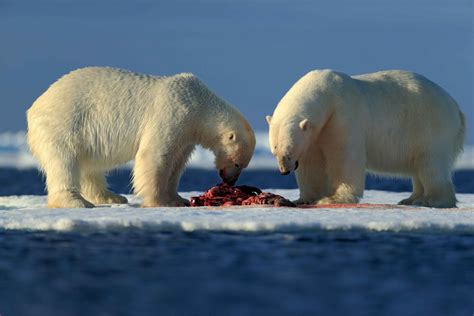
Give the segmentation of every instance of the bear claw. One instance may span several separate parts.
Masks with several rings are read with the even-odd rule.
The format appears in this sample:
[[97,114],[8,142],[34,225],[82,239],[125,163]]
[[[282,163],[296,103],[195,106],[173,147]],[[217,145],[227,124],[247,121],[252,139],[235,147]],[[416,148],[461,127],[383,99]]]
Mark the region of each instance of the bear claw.
[[412,205],[414,201],[412,200],[414,199],[408,198],[406,199],[404,199],[398,202],[398,205]]
[[58,192],[54,194],[50,194],[48,197],[48,207],[51,208],[94,208],[95,205],[83,198],[79,193],[71,191],[61,191],[63,192]]

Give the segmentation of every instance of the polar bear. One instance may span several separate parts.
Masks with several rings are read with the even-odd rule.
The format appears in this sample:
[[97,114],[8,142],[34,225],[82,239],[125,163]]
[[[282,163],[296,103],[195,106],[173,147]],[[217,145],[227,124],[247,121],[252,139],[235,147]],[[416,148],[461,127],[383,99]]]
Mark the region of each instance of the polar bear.
[[440,87],[421,75],[405,71],[384,71],[354,76],[330,70],[316,70],[310,72],[297,81],[280,101],[272,116],[266,116],[269,127],[269,140],[272,153],[276,156],[282,175],[294,170],[301,195],[297,203],[323,204],[342,203],[357,203],[363,195],[366,169],[376,173],[412,177],[413,192],[409,198],[402,200],[399,204],[446,208],[457,206],[451,172],[454,161],[463,149],[465,130],[465,118],[455,101]]
[[127,199],[107,190],[104,172],[134,159],[133,184],[135,193],[143,199],[142,207],[169,206],[182,206],[189,203],[177,194],[179,180],[186,163],[197,143],[213,151],[216,157],[215,165],[224,181],[233,185],[243,168],[247,167],[255,147],[255,138],[253,130],[243,116],[234,108],[210,91],[196,76],[186,73],[168,77],[151,76],[107,67],[88,67],[68,73],[50,86],[33,104],[27,113],[28,127],[28,144],[33,155],[38,159],[40,167],[45,174],[48,194],[48,207],[57,208],[92,207],[96,204],[111,203],[127,203]]

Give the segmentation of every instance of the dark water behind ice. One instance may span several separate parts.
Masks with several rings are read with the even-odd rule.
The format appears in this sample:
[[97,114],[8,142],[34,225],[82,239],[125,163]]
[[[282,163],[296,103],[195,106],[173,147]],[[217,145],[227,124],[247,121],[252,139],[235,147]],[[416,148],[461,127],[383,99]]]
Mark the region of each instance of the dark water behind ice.
[[472,315],[474,308],[474,252],[474,236],[458,234],[378,233],[359,231],[306,231],[295,233],[230,234],[214,232],[159,232],[136,230],[127,230],[119,232],[86,234],[42,232],[0,231],[0,314],[6,315],[281,315]]
[[[45,194],[44,181],[36,169],[31,169],[21,170],[13,168],[0,168],[0,196],[13,195],[23,195],[28,194],[37,195],[41,195]],[[286,176],[281,176],[277,170],[246,170],[242,174],[237,184],[244,184],[256,186],[262,188],[276,188],[285,189],[298,188],[293,174]],[[194,169],[187,169],[181,179],[179,191],[204,191],[220,181],[216,171],[212,170]],[[398,179],[377,177],[368,175],[366,182],[366,189],[375,190],[381,190],[399,192],[407,192],[411,191],[411,181],[404,179]],[[131,176],[129,170],[123,169],[111,172],[108,177],[109,186],[114,192],[121,193],[130,193],[131,188],[130,181]],[[457,193],[474,193],[474,170],[460,170],[454,173],[454,181]]]
[[[474,234],[414,232],[327,231],[315,230],[286,233],[276,233],[162,232],[135,229],[97,233],[20,231],[0,229],[0,315],[243,315],[248,314],[281,315],[472,315],[474,308]],[[44,194],[43,182],[36,170],[0,169],[0,195]],[[275,171],[246,171],[239,182],[266,188],[296,188],[293,176],[283,177]],[[180,191],[204,190],[219,181],[215,171],[195,170],[186,170],[181,182]],[[409,181],[368,177],[367,188],[397,191],[410,191]],[[111,174],[109,178],[112,190],[123,193],[129,192],[129,171],[121,170]],[[458,192],[474,192],[473,171],[459,171],[454,175]]]

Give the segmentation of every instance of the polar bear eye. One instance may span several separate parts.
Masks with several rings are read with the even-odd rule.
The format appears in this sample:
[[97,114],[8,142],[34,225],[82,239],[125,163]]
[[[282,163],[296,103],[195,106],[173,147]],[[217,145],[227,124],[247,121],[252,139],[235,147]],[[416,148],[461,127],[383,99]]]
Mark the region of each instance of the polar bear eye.
[[234,140],[235,136],[234,133],[230,133],[229,138],[229,140]]
[[237,168],[240,168],[239,164],[237,164],[233,165]]

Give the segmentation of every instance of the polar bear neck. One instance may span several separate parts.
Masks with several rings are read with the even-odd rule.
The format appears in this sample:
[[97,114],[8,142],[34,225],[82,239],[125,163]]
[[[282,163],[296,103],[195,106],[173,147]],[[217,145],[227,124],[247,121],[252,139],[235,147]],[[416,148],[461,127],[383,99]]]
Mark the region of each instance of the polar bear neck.
[[210,97],[207,103],[206,108],[203,112],[204,117],[200,121],[197,132],[199,144],[205,148],[212,150],[216,149],[216,146],[219,146],[220,140],[226,132],[240,130],[241,128],[240,124],[244,120],[242,115],[238,111],[224,101],[215,95]]
[[308,119],[314,128],[313,133],[318,134],[320,130],[330,118],[334,112],[339,98],[343,97],[342,86],[353,79],[344,74],[329,70],[315,70],[308,73],[296,82],[280,101],[273,115],[272,122],[282,125],[286,124],[291,125],[297,124],[303,120]]
[[334,111],[334,103],[330,94],[323,91],[312,90],[300,91],[291,91],[284,97],[278,105],[274,113],[272,120],[272,124],[279,125],[297,125],[303,120],[308,119],[313,127],[315,127],[314,132],[318,132],[321,127],[324,126]]
[[205,148],[213,150],[225,130],[233,130],[234,126],[237,130],[239,127],[235,125],[241,124],[243,117],[237,110],[210,90],[210,89],[195,76],[191,74],[179,74],[178,81],[179,89],[172,90],[179,91],[183,100],[187,105],[189,116],[189,120],[194,129],[194,141]]

